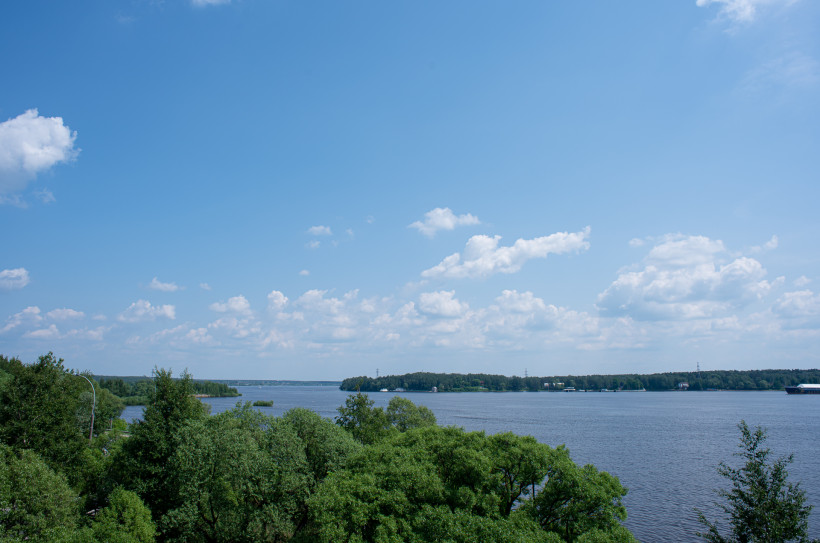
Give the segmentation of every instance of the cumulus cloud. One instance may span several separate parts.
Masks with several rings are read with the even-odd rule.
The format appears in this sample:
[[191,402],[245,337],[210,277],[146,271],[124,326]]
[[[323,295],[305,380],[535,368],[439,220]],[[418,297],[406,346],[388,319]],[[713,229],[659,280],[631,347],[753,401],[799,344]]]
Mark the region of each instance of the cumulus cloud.
[[229,298],[226,303],[217,302],[210,305],[211,310],[222,313],[229,312],[242,314],[246,314],[250,313],[250,305],[247,299],[242,295]]
[[435,316],[452,318],[462,316],[468,309],[468,304],[461,302],[455,298],[455,291],[439,291],[433,292],[421,293],[419,297],[419,310],[424,313]]
[[591,229],[588,227],[581,231],[574,233],[561,232],[533,239],[519,239],[511,246],[499,246],[500,236],[477,235],[470,238],[467,243],[463,254],[455,253],[447,257],[439,264],[422,272],[423,277],[473,278],[486,277],[499,273],[516,273],[529,260],[537,258],[545,258],[550,254],[561,254],[574,251],[579,252],[589,248],[588,238]]
[[204,283],[200,283],[199,285],[202,290],[208,291],[212,290],[212,288],[208,283],[202,282]]
[[298,274],[301,276],[308,276],[310,275],[310,271],[306,269],[302,269],[304,270],[300,270]]
[[306,244],[306,248],[307,247],[311,249],[315,249],[319,248],[321,244],[318,240],[312,240]]
[[329,226],[317,225],[309,228],[307,231],[310,235],[319,236],[328,236],[333,234]]
[[774,234],[770,239],[770,240],[765,243],[761,246],[755,246],[751,248],[751,253],[757,253],[774,250],[778,247],[779,241],[778,237]]
[[794,281],[794,285],[798,287],[804,287],[811,283],[811,279],[810,279],[804,275],[802,275]]
[[16,290],[24,288],[25,286],[29,284],[30,280],[28,272],[25,268],[17,268],[13,269],[6,269],[0,272],[0,289],[9,290]]
[[[322,313],[337,314],[345,303],[338,298],[333,297],[329,298],[325,298],[327,290],[312,289],[307,291],[296,300],[296,304],[304,309]],[[346,295],[355,297],[356,293],[355,291]]]
[[80,151],[74,145],[77,134],[64,125],[61,117],[41,117],[36,109],[31,109],[18,116],[0,124],[0,196],[16,193],[24,189],[28,182],[38,174],[47,170],[59,163],[69,162],[75,158]]
[[232,0],[191,0],[192,5],[199,7],[212,6],[214,5],[229,4]]
[[772,306],[771,312],[777,319],[777,323],[784,332],[807,331],[815,336],[820,328],[820,295],[816,294],[810,290],[806,289],[798,291],[787,292],[781,295]]
[[167,283],[159,281],[157,277],[154,277],[148,286],[149,289],[166,292],[175,292],[181,288],[173,282]]
[[47,313],[46,316],[51,319],[56,320],[62,320],[79,319],[84,317],[86,315],[82,312],[67,308],[60,309],[55,309]]
[[810,290],[802,290],[800,291],[784,293],[774,304],[772,310],[777,314],[784,317],[791,318],[813,317],[820,316],[820,297]]
[[46,328],[30,331],[26,333],[22,336],[26,338],[37,339],[56,339],[60,337],[60,334],[56,326],[53,324]]
[[410,228],[415,228],[425,236],[432,237],[440,230],[452,230],[459,226],[480,224],[479,219],[469,213],[456,216],[450,208],[435,208],[425,214],[424,221],[416,221],[409,225]]
[[44,318],[40,315],[41,311],[38,306],[29,306],[23,310],[9,317],[6,323],[0,331],[0,333],[5,333],[26,323],[33,324],[39,323]]
[[268,307],[270,310],[279,311],[285,308],[288,302],[288,298],[281,292],[277,290],[274,290],[269,293],[267,297],[268,301]]
[[774,284],[764,279],[766,271],[758,260],[747,257],[732,258],[722,242],[702,236],[669,235],[649,251],[641,269],[623,272],[598,298],[597,306],[603,316],[628,316],[637,320],[673,320],[712,317],[723,311],[743,306],[766,295],[771,291]]
[[158,318],[162,318],[175,319],[175,307],[171,305],[154,306],[149,302],[145,300],[139,300],[130,305],[125,311],[118,316],[118,321],[132,323],[137,322],[152,321]]
[[759,9],[771,6],[787,6],[795,3],[797,0],[696,0],[696,5],[700,7],[708,6],[712,4],[717,4],[719,8],[718,18],[724,18],[737,23],[748,23],[753,21],[757,17]]

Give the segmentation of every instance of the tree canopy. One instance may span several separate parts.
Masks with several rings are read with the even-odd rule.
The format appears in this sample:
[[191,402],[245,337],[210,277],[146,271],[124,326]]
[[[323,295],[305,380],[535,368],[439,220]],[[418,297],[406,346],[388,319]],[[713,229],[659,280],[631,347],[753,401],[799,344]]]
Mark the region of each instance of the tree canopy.
[[767,432],[761,427],[750,429],[744,420],[737,425],[741,433],[738,456],[742,459],[742,465],[736,468],[721,462],[717,472],[731,483],[730,489],[719,489],[716,494],[724,500],[718,505],[729,519],[729,530],[727,535],[721,534],[718,523],[710,521],[698,510],[699,521],[706,526],[707,531],[698,535],[712,543],[744,542],[769,543],[792,541],[808,542],[808,520],[812,507],[806,504],[806,494],[799,484],[789,482],[787,467],[793,460],[793,455],[772,459],[770,449],[764,447]]

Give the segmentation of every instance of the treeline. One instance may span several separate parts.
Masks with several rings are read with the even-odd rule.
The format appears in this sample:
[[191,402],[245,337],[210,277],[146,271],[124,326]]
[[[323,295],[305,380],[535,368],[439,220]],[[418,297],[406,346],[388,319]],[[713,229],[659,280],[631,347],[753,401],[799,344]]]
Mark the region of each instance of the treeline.
[[[154,380],[146,377],[98,377],[99,385],[124,401],[125,405],[146,405],[154,385]],[[200,380],[192,380],[193,394],[211,397],[236,397],[241,395],[236,389],[220,382]]]
[[362,376],[345,379],[340,386],[341,390],[370,392],[382,390],[432,391],[434,386],[439,392],[500,391],[536,391],[559,390],[570,387],[580,390],[633,390],[662,391],[679,389],[682,382],[688,390],[782,390],[786,387],[803,383],[820,383],[820,369],[803,370],[771,369],[741,371],[733,370],[714,370],[698,372],[675,372],[669,373],[573,376],[526,377],[485,374],[451,374],[422,372],[373,378]]
[[[333,422],[305,409],[293,409],[280,417],[268,416],[246,404],[211,417],[194,393],[194,383],[189,374],[175,380],[167,370],[156,371],[142,419],[126,429],[121,419],[110,428],[90,423],[91,399],[83,394],[90,384],[49,353],[30,365],[0,356],[0,541],[84,543],[107,542],[218,542],[497,543],[631,543],[636,540],[621,523],[627,516],[621,500],[626,493],[617,478],[590,465],[576,466],[563,446],[552,448],[531,438],[510,433],[493,435],[437,426],[433,412],[402,397],[393,397],[386,409],[376,408],[364,393],[349,396]],[[117,399],[105,389],[99,389],[96,419],[109,417]]]

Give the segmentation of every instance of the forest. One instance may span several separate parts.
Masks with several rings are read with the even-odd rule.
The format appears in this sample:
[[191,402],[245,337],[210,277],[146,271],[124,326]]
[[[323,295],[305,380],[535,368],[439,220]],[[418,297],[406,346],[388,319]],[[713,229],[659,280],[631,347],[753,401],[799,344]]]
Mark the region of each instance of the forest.
[[667,373],[571,376],[526,377],[483,374],[429,373],[424,372],[385,376],[374,378],[364,376],[347,378],[342,383],[340,389],[348,391],[374,392],[382,390],[431,391],[435,386],[438,392],[504,391],[559,391],[569,387],[579,390],[636,390],[657,391],[678,390],[680,383],[686,383],[689,391],[714,390],[784,390],[784,387],[805,383],[820,383],[820,369],[803,370],[795,369],[770,369],[766,370],[714,370],[698,372],[677,372]]
[[64,361],[49,353],[30,363],[0,356],[0,542],[293,542],[453,543],[484,542],[634,542],[632,534],[621,524],[627,514],[621,500],[627,491],[617,478],[590,465],[577,466],[564,446],[551,447],[530,437],[506,433],[493,435],[437,425],[433,412],[402,397],[393,397],[386,408],[376,407],[365,393],[350,394],[334,421],[297,407],[279,417],[267,416],[246,403],[212,417],[196,395],[195,382],[187,372],[175,378],[170,371],[158,369],[145,392],[148,397],[142,420],[127,426],[120,417],[123,402],[89,375],[65,368]]
[[[100,386],[121,399],[125,405],[144,405],[149,401],[150,393],[154,386],[154,380],[146,377],[118,377],[94,376]],[[194,394],[204,397],[236,397],[241,395],[236,389],[223,383],[203,380],[192,380]]]

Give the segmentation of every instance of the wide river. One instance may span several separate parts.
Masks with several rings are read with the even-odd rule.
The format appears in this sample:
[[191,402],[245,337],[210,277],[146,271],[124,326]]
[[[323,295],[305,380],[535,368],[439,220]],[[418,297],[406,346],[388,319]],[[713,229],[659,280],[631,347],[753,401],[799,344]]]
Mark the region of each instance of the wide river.
[[[566,444],[576,463],[590,463],[617,476],[629,492],[624,501],[629,515],[625,525],[643,542],[673,542],[700,541],[694,534],[702,528],[695,515],[696,506],[713,519],[717,516],[715,489],[727,484],[715,471],[721,461],[737,467],[738,423],[743,419],[751,426],[761,425],[768,430],[767,444],[776,456],[794,453],[794,461],[789,468],[790,480],[801,484],[814,508],[810,521],[810,537],[820,536],[820,395],[797,396],[779,392],[689,392],[545,393],[400,393],[417,404],[428,406],[435,414],[440,425],[453,425],[493,433],[510,431],[534,437],[551,446]],[[205,398],[215,414],[235,406],[237,401],[274,400],[274,407],[258,409],[277,416],[294,407],[305,407],[331,419],[349,394],[332,387],[277,387],[238,387],[243,398]],[[377,406],[386,406],[394,393],[370,393]],[[141,417],[141,407],[128,407],[122,417],[129,421]]]

